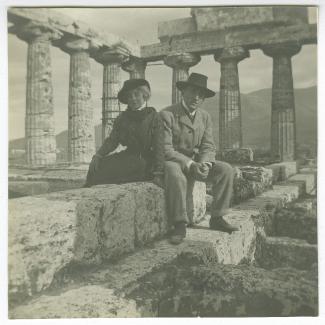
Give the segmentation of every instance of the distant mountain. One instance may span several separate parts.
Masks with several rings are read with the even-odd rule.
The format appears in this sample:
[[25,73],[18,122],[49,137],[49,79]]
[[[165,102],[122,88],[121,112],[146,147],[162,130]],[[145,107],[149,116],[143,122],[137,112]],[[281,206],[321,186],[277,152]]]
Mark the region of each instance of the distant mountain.
[[[244,146],[249,146],[255,148],[269,148],[270,144],[271,110],[271,89],[263,89],[247,94],[241,94],[242,123],[243,141]],[[317,88],[315,87],[300,89],[295,89],[295,101],[296,121],[297,141],[298,145],[305,145],[316,149],[317,141]],[[216,145],[218,146],[219,114],[219,93],[215,96],[204,103],[204,107],[211,115],[215,128],[214,133]]]
[[[248,146],[255,148],[267,149],[270,145],[271,106],[271,89],[263,89],[250,93],[241,95],[242,119],[242,126],[244,146]],[[314,149],[317,145],[317,88],[315,87],[300,89],[295,89],[295,102],[296,112],[297,134],[297,142],[299,146],[303,145]],[[214,135],[216,144],[218,147],[219,113],[219,94],[217,93],[215,97],[206,100],[203,107],[209,112],[212,118],[214,126]],[[63,131],[57,135],[57,147],[63,151],[67,151],[67,131]],[[10,141],[10,149],[24,149],[24,138]],[[96,147],[99,147],[101,143],[101,125],[95,126],[95,135]]]

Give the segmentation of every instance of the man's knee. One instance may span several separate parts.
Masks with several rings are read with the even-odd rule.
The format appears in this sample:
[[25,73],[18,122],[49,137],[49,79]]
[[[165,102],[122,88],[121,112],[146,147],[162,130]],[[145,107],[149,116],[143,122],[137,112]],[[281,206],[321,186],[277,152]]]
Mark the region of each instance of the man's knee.
[[186,177],[183,172],[179,164],[175,162],[170,161],[166,161],[165,164],[165,175],[169,178],[171,178],[175,180],[182,181],[182,182],[186,181]]
[[229,179],[233,179],[234,175],[234,171],[233,167],[229,164],[225,162],[219,161],[217,161],[214,165],[213,170],[215,175],[223,176],[224,177]]

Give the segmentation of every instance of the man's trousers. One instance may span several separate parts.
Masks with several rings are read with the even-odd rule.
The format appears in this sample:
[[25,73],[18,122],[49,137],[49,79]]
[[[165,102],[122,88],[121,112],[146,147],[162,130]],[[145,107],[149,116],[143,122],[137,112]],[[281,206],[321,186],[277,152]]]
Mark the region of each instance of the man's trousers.
[[[192,176],[183,171],[178,163],[170,161],[165,161],[165,190],[167,209],[168,215],[171,223],[182,222],[191,223],[188,211],[190,209],[188,201],[190,196],[191,196],[195,180]],[[212,184],[213,200],[211,210],[211,217],[220,217],[227,213],[233,192],[233,183],[234,173],[233,168],[228,164],[217,160],[210,169],[206,182],[211,182]]]

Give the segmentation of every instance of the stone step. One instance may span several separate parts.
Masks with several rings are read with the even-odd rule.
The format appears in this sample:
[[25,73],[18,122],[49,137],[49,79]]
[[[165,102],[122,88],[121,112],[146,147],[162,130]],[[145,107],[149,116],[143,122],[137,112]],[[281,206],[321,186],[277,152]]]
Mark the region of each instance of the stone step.
[[274,222],[274,236],[289,237],[299,239],[303,239],[312,244],[317,244],[317,221],[316,210],[312,206],[312,201],[310,200],[306,202],[306,200],[294,204],[280,210],[275,213]]
[[[119,258],[124,254],[129,253],[149,242],[165,235],[167,231],[167,220],[165,208],[165,200],[163,190],[150,183],[130,183],[121,185],[106,185],[80,189],[56,192],[38,196],[20,198],[9,200],[9,295],[12,300],[22,300],[44,290],[50,286],[57,274],[71,264],[76,263],[87,265],[98,264],[105,260]],[[193,205],[193,211],[199,219],[205,214],[205,183],[198,183],[194,186]]]
[[298,269],[309,269],[313,267],[317,264],[318,258],[317,245],[307,243],[307,241],[299,239],[295,239],[286,237],[266,237],[264,242],[260,251],[256,257],[257,263],[262,267],[268,269],[283,267],[292,267]]
[[[276,208],[295,198],[295,194],[299,194],[299,185],[291,184],[284,188],[282,186],[264,193],[264,197],[258,197],[233,207],[225,217],[227,221],[237,226],[240,230],[229,235],[218,231],[208,230],[208,219],[204,220],[194,228],[188,228],[186,240],[180,246],[172,246],[165,240],[153,242],[149,248],[141,249],[137,248],[130,256],[120,258],[119,262],[113,262],[99,267],[98,271],[91,271],[79,276],[82,285],[78,283],[76,272],[69,272],[69,263],[75,260],[74,246],[58,246],[61,250],[60,255],[66,255],[65,251],[73,252],[66,259],[64,264],[58,263],[56,270],[44,268],[47,279],[45,284],[43,278],[34,277],[34,281],[42,290],[53,287],[53,280],[65,289],[59,289],[58,295],[46,294],[32,300],[24,305],[11,308],[11,318],[76,317],[91,317],[95,312],[92,307],[91,299],[71,299],[74,295],[81,297],[87,296],[97,298],[100,294],[103,298],[98,307],[103,318],[124,315],[129,311],[134,312],[134,302],[127,302],[118,296],[114,292],[132,283],[152,270],[172,261],[179,256],[194,260],[227,264],[235,264],[253,262],[255,258],[257,242],[257,226],[263,226],[270,216],[266,211],[271,211],[270,206]],[[62,214],[66,219],[65,210],[71,209],[72,217],[77,205],[79,211],[87,212],[100,210],[102,206],[102,200],[114,206],[113,202],[118,199],[120,205],[114,209],[115,213],[109,215],[110,224],[114,229],[109,238],[110,245],[105,241],[100,244],[110,248],[116,237],[116,246],[123,250],[123,235],[128,224],[121,222],[121,217],[127,215],[126,209],[131,209],[137,197],[134,189],[130,192],[130,188],[125,194],[126,188],[122,186],[114,192],[114,197],[107,198],[107,188],[85,189],[78,191],[66,191],[49,195],[53,203],[64,194],[72,206],[65,207],[60,200],[58,204],[63,208]],[[87,242],[78,241],[84,245],[78,246],[79,250],[77,256],[102,256],[96,254],[97,227],[106,232],[105,219],[109,212],[104,210],[100,219],[104,221],[99,225],[88,224],[91,219],[83,225],[88,232]],[[141,202],[141,206],[148,208],[149,202],[156,202],[162,191],[152,185],[146,184],[146,191],[151,190],[152,201]],[[30,265],[37,268],[40,262],[33,254],[25,257],[23,267],[20,271],[28,272]],[[53,257],[50,249],[42,251],[41,246],[36,253],[52,263]],[[150,225],[150,221],[144,210],[140,210],[139,218]],[[12,305],[23,303],[13,296]],[[93,253],[87,255],[84,249],[93,247]],[[24,279],[21,285],[28,285],[32,279]],[[143,232],[146,223],[139,222],[139,227]],[[152,211],[155,217],[159,207],[155,206]],[[119,229],[112,226],[112,222],[121,225]],[[70,240],[74,237],[73,231],[68,233]],[[105,283],[105,288],[98,287],[98,283]],[[16,293],[21,294],[22,290],[16,286]],[[13,276],[14,263],[9,273]],[[77,199],[82,202],[81,206],[75,203]],[[59,254],[57,249],[52,251],[55,255]],[[119,306],[109,309],[108,305]],[[72,292],[67,289],[72,284]],[[94,199],[94,193],[96,197],[96,201],[91,204]],[[284,191],[290,195],[283,196]],[[34,258],[34,265],[30,262]],[[80,216],[86,217],[82,212]],[[33,205],[32,199],[29,204]],[[61,272],[66,268],[66,272]],[[88,248],[87,243],[91,244]]]
[[299,173],[288,178],[289,181],[294,182],[303,182],[305,185],[305,193],[307,194],[314,195],[316,194],[317,186],[317,173],[315,172],[313,173]]

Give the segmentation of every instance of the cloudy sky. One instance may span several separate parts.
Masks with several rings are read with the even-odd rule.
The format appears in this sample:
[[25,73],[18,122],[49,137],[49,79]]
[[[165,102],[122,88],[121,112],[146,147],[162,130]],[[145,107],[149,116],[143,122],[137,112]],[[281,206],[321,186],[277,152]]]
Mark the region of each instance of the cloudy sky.
[[[189,8],[61,8],[54,9],[75,19],[81,20],[96,29],[103,29],[108,32],[116,34],[139,44],[149,44],[158,42],[157,35],[157,28],[158,22],[191,16]],[[9,140],[24,136],[26,60],[27,56],[27,44],[20,40],[14,35],[8,35],[9,76]],[[67,129],[68,118],[69,56],[57,48],[51,47],[52,61],[55,116],[57,133]],[[270,88],[272,84],[272,59],[264,55],[261,50],[250,51],[250,57],[240,62],[239,66],[240,86],[242,92],[247,93],[261,89]],[[317,85],[317,61],[316,57],[317,51],[315,45],[307,45],[292,59],[293,66],[294,84],[295,88],[303,88]],[[171,91],[172,69],[163,65],[148,65],[146,72],[146,77],[150,82],[153,90],[151,104],[159,110],[171,102]],[[101,65],[91,60],[92,89],[95,123],[99,124],[101,120],[102,72]],[[206,74],[209,78],[208,86],[215,90],[219,90],[220,68],[219,63],[215,62],[212,56],[204,56],[199,64],[193,67],[190,71]],[[309,13],[310,22],[316,22],[316,12],[310,8]],[[123,71],[122,76],[123,81],[128,78],[128,74]]]

